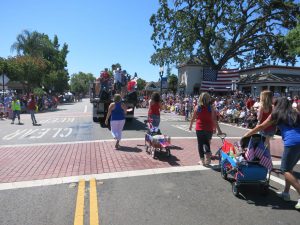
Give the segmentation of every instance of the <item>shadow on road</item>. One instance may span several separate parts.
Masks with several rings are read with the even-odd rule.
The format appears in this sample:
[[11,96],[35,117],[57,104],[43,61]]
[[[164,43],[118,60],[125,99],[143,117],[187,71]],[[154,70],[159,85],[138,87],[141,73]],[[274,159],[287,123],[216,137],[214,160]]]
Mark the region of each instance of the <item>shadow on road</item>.
[[158,152],[156,156],[157,158],[155,159],[163,162],[167,162],[169,165],[174,166],[180,166],[180,164],[176,162],[180,161],[177,157],[171,154],[170,156],[167,156],[166,152]]
[[131,147],[125,146],[121,146],[117,149],[115,149],[119,151],[130,152],[134,152],[139,153],[137,152],[142,152],[143,150],[137,147]]
[[[296,201],[291,201],[287,202],[282,200],[281,198],[277,196],[276,191],[280,191],[277,188],[270,185],[269,188],[268,194],[262,194],[259,184],[244,184],[239,187],[239,195],[236,197],[238,198],[245,201],[249,204],[252,204],[256,206],[271,207],[272,209],[285,210],[293,210],[296,203]],[[214,166],[207,166],[210,168],[214,171],[220,173],[220,168],[218,164]],[[231,186],[234,181],[234,179],[230,177],[227,178],[227,183]],[[296,172],[295,176],[300,175],[300,174]],[[224,179],[220,175],[220,179]],[[234,194],[233,197],[235,197]]]
[[134,130],[139,131],[143,130],[141,131],[146,131],[147,128],[145,124],[144,123],[140,121],[135,118],[134,118],[130,121],[126,121],[124,128],[124,130]]
[[[39,111],[38,114],[46,113],[51,112],[57,112],[62,111],[66,111],[67,109],[56,108],[54,109],[47,109]],[[27,114],[29,114],[28,112]]]
[[268,195],[262,195],[260,192],[259,185],[245,185],[240,187],[240,193],[239,197],[241,200],[245,200],[248,204],[251,204],[257,206],[271,207],[272,209],[285,210],[289,210],[294,209],[294,207],[296,203],[296,201],[284,201],[279,197],[277,195],[275,191],[279,191],[275,188],[271,186],[272,189],[270,189]]

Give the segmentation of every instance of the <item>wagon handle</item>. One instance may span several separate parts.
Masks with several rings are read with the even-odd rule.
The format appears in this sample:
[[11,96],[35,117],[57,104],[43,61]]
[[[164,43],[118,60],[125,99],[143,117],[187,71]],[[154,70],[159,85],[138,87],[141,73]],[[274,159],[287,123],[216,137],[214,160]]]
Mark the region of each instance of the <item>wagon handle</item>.
[[221,138],[222,142],[223,143],[227,135],[225,134],[227,133],[220,133],[222,134],[217,134],[218,137]]

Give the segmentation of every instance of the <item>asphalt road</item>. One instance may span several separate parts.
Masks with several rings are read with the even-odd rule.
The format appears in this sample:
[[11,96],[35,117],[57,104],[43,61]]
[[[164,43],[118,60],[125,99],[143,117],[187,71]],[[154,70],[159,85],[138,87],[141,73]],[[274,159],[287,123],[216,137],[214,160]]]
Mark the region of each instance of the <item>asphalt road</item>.
[[[40,126],[32,126],[29,114],[21,114],[21,119],[22,125],[14,124],[10,124],[11,120],[1,120],[0,141],[1,145],[29,144],[46,143],[52,143],[100,140],[113,139],[108,128],[99,126],[101,125],[92,121],[92,105],[87,98],[81,102],[59,105],[57,110],[40,113],[35,115]],[[172,137],[194,137],[196,136],[194,131],[191,132],[188,130],[189,122],[184,121],[184,117],[168,113],[162,113],[160,127],[162,131]],[[147,109],[135,109],[135,118],[131,121],[127,121],[124,128],[123,137],[127,139],[134,138],[143,138],[146,130],[146,126],[143,121],[147,118]],[[240,137],[247,131],[244,129],[221,124],[221,128],[223,132],[227,133],[228,137]]]
[[[283,188],[282,184],[272,181],[269,195],[262,196],[257,185],[243,187],[239,198],[233,196],[231,189],[231,182],[221,178],[220,172],[212,168],[201,168],[197,171],[179,172],[181,168],[177,167],[178,172],[160,174],[158,169],[155,175],[143,175],[121,178],[97,180],[97,199],[90,194],[90,183],[86,180],[82,195],[84,197],[83,224],[90,224],[89,219],[96,213],[90,210],[90,202],[96,199],[98,207],[98,217],[101,225],[138,225],[157,224],[162,225],[225,224],[264,224],[268,225],[281,224],[299,224],[300,212],[293,209],[298,197],[295,191],[291,191],[292,202],[285,202],[278,198],[275,193]],[[26,114],[21,115],[24,125],[13,125],[7,120],[0,121],[1,127],[0,133],[1,141],[0,145],[34,144],[102,140],[111,139],[110,131],[93,122],[91,114],[92,106],[86,98],[83,102],[61,105],[57,111],[36,114],[37,119],[41,126],[33,127],[30,120],[30,116]],[[74,224],[76,208],[78,204],[78,183],[73,183],[35,187],[31,187],[32,183],[28,181],[23,188],[0,191],[0,225],[46,225],[50,224],[65,225]],[[195,132],[188,131],[189,122],[183,121],[183,117],[170,114],[162,114],[161,130],[172,137],[196,137]],[[123,138],[144,138],[144,132],[146,128],[143,122],[147,114],[147,109],[136,109],[136,119],[126,124]],[[247,130],[227,125],[221,125],[222,130],[227,133],[228,137],[240,137]],[[296,175],[300,177],[300,168],[298,164],[295,169]],[[279,179],[283,182],[283,178],[279,175]]]
[[[297,197],[295,192],[291,192],[293,201],[289,202],[284,202],[276,196],[275,191],[281,190],[282,186],[272,181],[269,195],[261,196],[258,186],[246,186],[240,190],[242,195],[238,198],[232,195],[230,181],[223,180],[219,172],[212,169],[208,169],[201,171],[187,172],[131,177],[97,181],[98,215],[101,225],[151,225],[155,224],[172,225],[197,225],[201,224],[210,225],[220,224],[227,225],[237,224],[252,225],[299,224],[300,212],[293,209]],[[69,184],[0,191],[0,224],[11,225],[42,225],[51,224],[68,225],[73,224],[76,203],[77,183]],[[89,204],[91,197],[89,193],[89,182],[86,181],[84,211],[84,224],[88,224],[91,215]]]

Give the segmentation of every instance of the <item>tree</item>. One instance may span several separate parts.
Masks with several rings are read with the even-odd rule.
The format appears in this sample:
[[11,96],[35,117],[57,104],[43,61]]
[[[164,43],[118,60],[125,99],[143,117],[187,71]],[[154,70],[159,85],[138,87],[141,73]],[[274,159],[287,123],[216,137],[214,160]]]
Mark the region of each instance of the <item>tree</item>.
[[140,91],[144,90],[146,85],[146,81],[144,79],[138,78],[137,81],[137,90]]
[[285,38],[285,42],[287,46],[288,53],[294,56],[300,56],[300,23],[298,23],[296,27],[289,32]]
[[172,1],[164,0],[159,0],[160,6],[156,14],[153,14],[150,19],[150,23],[153,28],[153,33],[151,38],[154,43],[155,52],[151,57],[151,63],[155,65],[162,65],[170,63],[182,63],[192,58],[196,58],[200,63],[210,66],[215,69],[220,69],[226,66],[230,59],[241,65],[246,59],[253,64],[264,64],[271,54],[273,48],[283,36],[282,33],[291,29],[296,26],[297,18],[299,15],[299,6],[291,0],[242,0],[238,1],[234,0],[176,0]]
[[168,78],[168,89],[170,90],[175,94],[177,91],[178,81],[178,77],[176,75],[172,74],[173,75],[169,75]]
[[7,60],[4,58],[0,57],[0,74],[4,74],[2,73],[6,74],[7,72]]
[[94,82],[95,81],[95,77],[90,73],[86,73],[80,72],[77,74],[73,74],[71,78],[70,85],[71,92],[77,93],[77,94],[81,93],[86,94],[89,92],[89,86],[90,82]]
[[[12,45],[11,49],[17,51],[19,57],[30,57],[34,58],[38,62],[43,62],[47,65],[47,69],[39,72],[39,77],[37,77],[37,82],[33,82],[33,85],[38,85],[38,87],[44,86],[45,90],[49,92],[50,90],[56,92],[64,92],[68,87],[69,76],[67,68],[67,63],[66,59],[68,52],[68,46],[65,42],[61,50],[59,49],[60,45],[57,37],[55,34],[53,41],[45,34],[36,31],[32,32],[25,30],[17,36],[17,41]],[[29,73],[31,73],[30,68],[27,68]],[[26,69],[24,65],[22,69]],[[27,73],[25,70],[23,73]],[[26,79],[26,75],[23,80]],[[30,81],[25,81],[30,83]]]
[[41,34],[35,31],[33,32],[27,31],[29,30],[24,30],[22,33],[17,36],[17,41],[12,45],[11,50],[16,50],[19,56],[20,55],[28,55],[36,57],[42,57],[45,46],[45,43],[42,42],[45,40]]
[[47,92],[62,93],[70,89],[70,87],[68,83],[69,79],[69,76],[67,71],[63,70],[53,70],[47,74],[46,75],[44,78],[43,83],[44,88]]
[[45,74],[47,73],[49,66],[48,61],[43,59],[43,58],[28,56],[15,56],[17,57],[12,57],[8,59],[7,60],[8,73],[11,80],[16,81],[18,81],[22,83],[24,88],[27,92],[31,92],[35,87],[41,87],[42,82]]

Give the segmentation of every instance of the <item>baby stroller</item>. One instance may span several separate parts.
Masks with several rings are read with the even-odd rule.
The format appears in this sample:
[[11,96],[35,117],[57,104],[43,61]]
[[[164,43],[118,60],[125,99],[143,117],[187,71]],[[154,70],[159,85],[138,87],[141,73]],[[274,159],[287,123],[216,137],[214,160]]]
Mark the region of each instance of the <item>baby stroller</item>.
[[143,121],[146,123],[148,128],[146,133],[145,136],[145,144],[146,152],[150,154],[153,158],[156,158],[157,157],[157,153],[160,152],[165,151],[167,156],[169,157],[171,156],[170,147],[170,137],[166,135],[163,135],[158,127],[153,127],[151,122],[152,121],[148,120]]
[[240,192],[240,186],[243,185],[258,184],[260,187],[261,194],[265,195],[268,194],[269,188],[270,172],[271,174],[272,164],[271,157],[268,149],[264,145],[265,138],[261,135],[255,134],[248,138],[244,138],[240,140],[240,145],[235,143],[234,145],[224,139],[227,136],[219,136],[221,139],[223,144],[219,151],[219,164],[221,172],[222,177],[227,180],[229,175],[233,178],[232,187],[232,191],[235,196],[238,196]]

